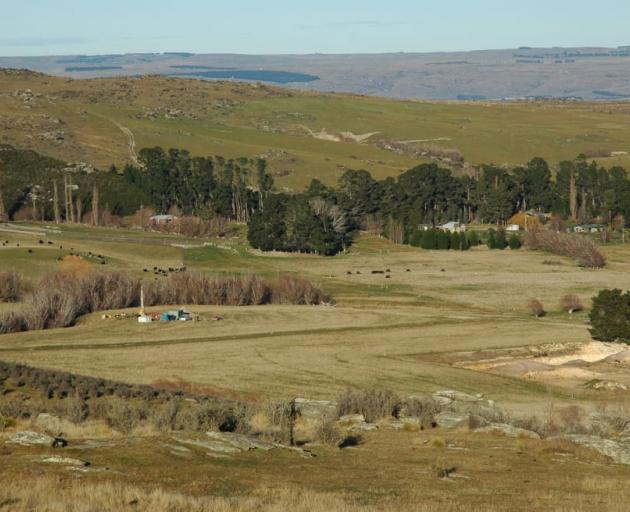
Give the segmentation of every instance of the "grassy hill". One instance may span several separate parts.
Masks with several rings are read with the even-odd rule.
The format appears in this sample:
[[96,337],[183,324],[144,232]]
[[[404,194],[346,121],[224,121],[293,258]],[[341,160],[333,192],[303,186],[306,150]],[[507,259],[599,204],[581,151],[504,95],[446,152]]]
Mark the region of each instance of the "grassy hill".
[[195,155],[262,156],[269,160],[278,188],[301,189],[314,178],[333,184],[346,168],[365,168],[379,178],[397,174],[426,157],[416,155],[428,149],[457,149],[463,156],[467,166],[482,163],[519,164],[539,155],[554,163],[584,153],[620,153],[614,157],[602,158],[606,165],[630,164],[630,130],[630,105],[619,103],[486,103],[401,101],[381,98],[284,90],[263,85],[228,82],[212,82],[151,76],[146,77],[75,80],[22,71],[0,70],[0,142],[28,148],[68,161],[83,161],[105,169],[113,163],[119,166],[133,159],[137,148],[155,146],[187,148]]

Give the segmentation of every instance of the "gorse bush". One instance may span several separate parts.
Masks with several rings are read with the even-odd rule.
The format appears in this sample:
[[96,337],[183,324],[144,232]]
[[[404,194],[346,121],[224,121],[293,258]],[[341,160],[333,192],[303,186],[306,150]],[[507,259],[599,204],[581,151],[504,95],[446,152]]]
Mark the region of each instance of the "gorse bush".
[[[73,325],[81,316],[92,312],[132,307],[140,305],[141,280],[116,272],[107,273],[89,272],[83,276],[61,271],[44,277],[32,291],[26,294],[21,311],[0,313],[0,333],[67,327]],[[241,306],[268,304],[282,304],[315,305],[329,302],[330,298],[320,289],[304,278],[292,276],[286,276],[273,281],[268,281],[253,275],[219,277],[185,272],[171,275],[168,279],[147,283],[144,288],[146,305],[218,305]]]
[[465,233],[450,233],[442,230],[434,229],[423,230],[418,228],[412,232],[408,238],[409,245],[416,247],[420,247],[427,250],[460,250],[464,251],[470,249],[471,243]]
[[569,234],[540,228],[526,233],[525,244],[528,248],[535,250],[542,250],[574,259],[581,266],[591,268],[603,268],[606,264],[606,258],[603,254],[597,247],[592,240],[586,237],[574,234]]
[[589,316],[592,327],[591,332],[593,338],[602,341],[619,341],[630,344],[630,290],[624,293],[618,289],[611,290],[602,290],[593,300],[593,305]]

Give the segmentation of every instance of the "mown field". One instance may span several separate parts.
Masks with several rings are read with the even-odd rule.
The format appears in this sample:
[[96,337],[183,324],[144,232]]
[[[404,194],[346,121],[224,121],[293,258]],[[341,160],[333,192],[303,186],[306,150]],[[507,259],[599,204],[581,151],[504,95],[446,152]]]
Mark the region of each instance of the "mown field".
[[[427,392],[447,388],[484,393],[515,407],[536,403],[541,407],[551,388],[514,377],[477,372],[435,362],[434,354],[500,348],[588,341],[590,337],[585,313],[569,316],[560,311],[561,296],[575,292],[587,305],[601,287],[630,287],[630,247],[612,244],[604,249],[611,261],[605,270],[587,270],[577,267],[571,260],[533,251],[490,251],[482,246],[467,252],[426,251],[391,244],[384,239],[361,237],[348,253],[333,257],[256,254],[236,239],[205,246],[198,241],[124,230],[89,229],[64,226],[45,235],[10,232],[1,233],[10,245],[0,249],[1,266],[25,272],[34,279],[65,264],[57,259],[71,253],[104,255],[107,265],[92,264],[96,269],[121,270],[141,276],[146,280],[161,279],[145,269],[186,266],[188,270],[215,273],[255,273],[271,278],[285,272],[307,276],[335,298],[335,306],[190,307],[201,319],[195,323],[138,325],[134,320],[103,320],[100,313],[85,317],[73,328],[0,336],[1,359],[138,383],[179,378],[220,389],[268,397],[330,398],[347,387],[387,387],[404,393]],[[533,319],[525,305],[529,298],[539,298],[550,313],[544,320]],[[560,388],[550,390],[563,400],[589,398],[587,389],[569,394]],[[373,270],[390,270],[389,279]]]
[[530,103],[526,104],[400,101],[370,97],[290,91],[259,85],[199,81],[154,77],[111,79],[71,80],[24,72],[0,72],[0,141],[32,149],[70,162],[83,161],[104,168],[129,162],[140,148],[154,146],[186,148],[196,155],[221,155],[225,157],[264,157],[268,159],[279,189],[299,190],[315,178],[332,185],[346,168],[365,168],[378,178],[395,176],[420,160],[377,147],[378,141],[394,141],[459,150],[468,163],[522,164],[539,155],[554,165],[561,160],[596,151],[620,152],[619,156],[600,159],[606,166],[630,164],[630,148],[629,107],[623,103]]

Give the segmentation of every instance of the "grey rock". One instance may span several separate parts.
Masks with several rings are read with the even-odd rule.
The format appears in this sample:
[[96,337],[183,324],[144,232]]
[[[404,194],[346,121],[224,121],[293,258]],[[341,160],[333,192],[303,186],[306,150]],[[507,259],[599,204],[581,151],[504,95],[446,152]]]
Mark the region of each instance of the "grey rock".
[[43,463],[60,464],[81,467],[86,467],[91,466],[89,462],[78,459],[68,457],[56,456],[46,456],[41,459]]
[[442,390],[434,393],[432,397],[440,397],[447,398],[453,401],[468,402],[478,402],[484,399],[482,394],[472,395],[458,391],[454,390]]
[[312,400],[305,398],[296,398],[294,401],[296,407],[303,419],[319,421],[325,418],[326,416],[335,412],[337,404],[333,401],[321,400]]
[[538,433],[528,430],[512,426],[512,425],[501,423],[492,423],[488,425],[477,429],[474,432],[485,433],[499,433],[506,436],[515,438],[520,437],[525,437],[533,439],[540,439],[540,435]]
[[590,448],[609,457],[615,462],[621,464],[630,464],[630,442],[618,442],[610,439],[606,439],[598,436],[580,435],[566,435],[562,437],[576,444]]
[[21,431],[23,432],[18,432],[11,436],[7,442],[13,444],[18,444],[24,446],[40,445],[47,446],[53,446],[54,438],[50,436],[31,431]]
[[213,453],[226,454],[235,454],[245,452],[251,450],[260,450],[267,451],[279,447],[279,445],[239,434],[219,432],[206,432],[206,439],[186,438],[177,438],[176,441],[182,444],[199,447],[208,450]]
[[364,415],[360,414],[349,414],[343,416],[339,418],[338,422],[340,423],[349,424],[356,424],[365,423],[365,419]]
[[445,428],[455,428],[468,427],[471,415],[472,414],[465,412],[443,411],[435,416],[434,419],[438,426]]

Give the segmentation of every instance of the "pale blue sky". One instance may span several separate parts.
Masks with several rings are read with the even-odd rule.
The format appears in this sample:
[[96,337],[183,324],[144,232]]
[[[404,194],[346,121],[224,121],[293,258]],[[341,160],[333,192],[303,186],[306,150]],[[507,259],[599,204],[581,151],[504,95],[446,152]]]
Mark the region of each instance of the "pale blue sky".
[[188,51],[203,53],[313,53],[416,52],[508,48],[523,46],[609,46],[630,45],[630,0],[624,0],[548,0],[514,1],[506,0],[310,0],[70,0],[0,0],[0,55],[94,54],[101,53]]

